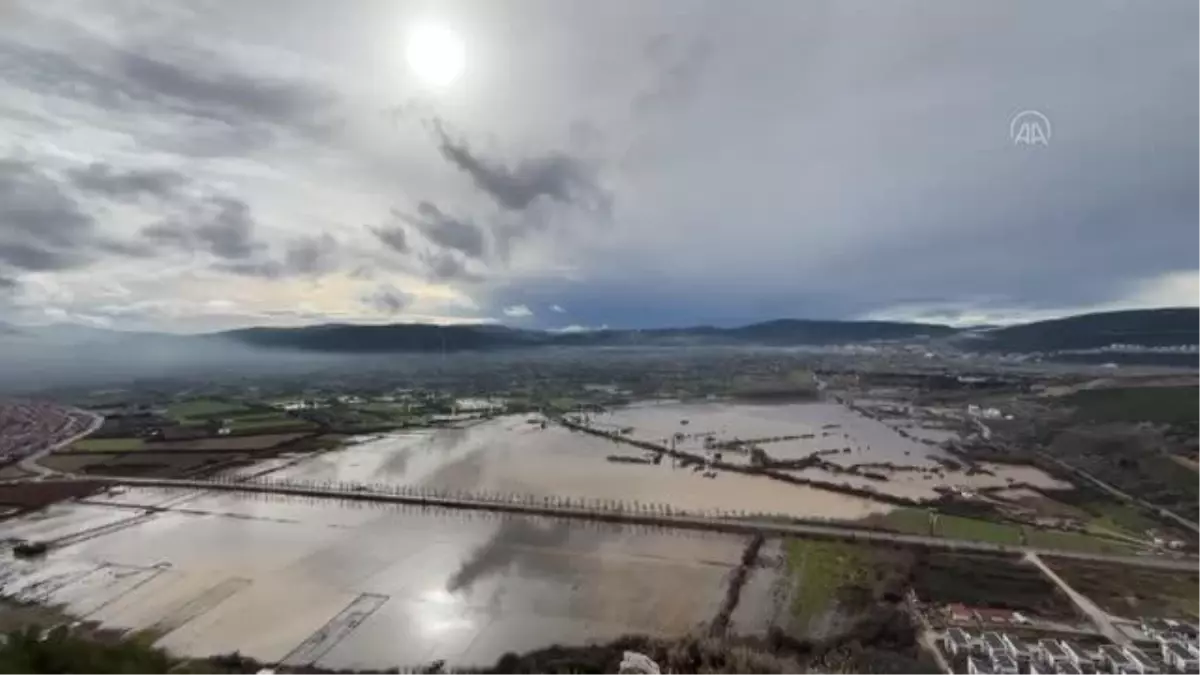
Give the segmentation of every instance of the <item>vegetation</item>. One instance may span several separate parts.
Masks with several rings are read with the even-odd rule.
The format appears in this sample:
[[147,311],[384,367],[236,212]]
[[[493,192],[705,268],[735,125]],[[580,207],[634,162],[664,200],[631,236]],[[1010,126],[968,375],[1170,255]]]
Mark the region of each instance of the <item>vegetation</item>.
[[142,438],[122,437],[120,438],[86,438],[73,443],[72,449],[80,451],[134,451],[142,449],[145,444]]
[[931,535],[931,514],[927,509],[904,507],[895,509],[885,514],[868,517],[862,522],[866,524],[901,533],[923,535]]
[[1013,556],[927,551],[917,556],[911,567],[911,587],[922,601],[938,604],[958,602],[974,607],[1007,609],[1035,614],[1051,618],[1074,616],[1075,610],[1069,599],[1034,566],[1022,563],[1019,557]]
[[899,601],[912,557],[908,551],[841,541],[810,539],[791,539],[786,541],[787,566],[794,588],[791,610],[794,626],[803,633],[814,619],[835,608],[848,615],[867,609],[875,602],[882,600],[892,602]]
[[1183,424],[1196,421],[1200,405],[1200,389],[1194,386],[1175,386],[1171,387],[1150,387],[1106,388],[1082,390],[1063,398],[1061,402],[1074,408],[1076,416],[1081,420],[1095,422],[1150,422],[1166,424]]
[[1026,543],[1030,546],[1042,548],[1113,554],[1132,554],[1138,549],[1130,543],[1081,533],[1049,530],[1037,528],[1025,528]]
[[940,514],[936,517],[934,531],[938,535],[950,538],[993,542],[995,543],[1017,545],[1021,543],[1021,529],[1014,525],[992,522],[985,520]]
[[228,416],[236,412],[244,410],[246,406],[241,403],[215,399],[199,398],[175,403],[169,406],[167,412],[168,416],[180,420],[213,417],[223,415]]
[[1077,591],[1085,595],[1106,611],[1115,615],[1133,618],[1141,616],[1186,619],[1200,617],[1198,602],[1200,595],[1200,581],[1195,573],[1149,568],[1124,566],[1108,563],[1043,556],[1043,561]]

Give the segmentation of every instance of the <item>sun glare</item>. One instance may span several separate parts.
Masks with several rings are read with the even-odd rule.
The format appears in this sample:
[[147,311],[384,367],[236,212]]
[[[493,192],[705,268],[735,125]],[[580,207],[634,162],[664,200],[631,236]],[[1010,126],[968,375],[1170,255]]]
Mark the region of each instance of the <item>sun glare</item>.
[[443,26],[434,24],[424,24],[413,28],[409,33],[406,45],[406,59],[409,66],[419,79],[428,84],[440,87],[451,85],[462,74],[465,64],[465,50],[462,40],[455,32]]

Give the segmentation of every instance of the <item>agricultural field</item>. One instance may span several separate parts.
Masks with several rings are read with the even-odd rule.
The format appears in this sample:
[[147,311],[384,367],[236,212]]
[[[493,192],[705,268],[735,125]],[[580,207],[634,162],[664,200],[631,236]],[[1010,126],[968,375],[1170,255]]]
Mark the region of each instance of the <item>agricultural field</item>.
[[930,512],[924,509],[914,508],[898,508],[885,514],[870,516],[862,521],[864,524],[877,527],[896,532],[908,534],[931,535],[931,523]]
[[1195,422],[1200,404],[1200,389],[1194,386],[1175,387],[1135,387],[1080,390],[1059,400],[1063,403],[1074,408],[1076,417],[1084,421],[1107,422],[1150,422],[1168,424]]
[[936,535],[949,538],[993,542],[993,543],[1017,545],[1021,543],[1021,531],[1018,526],[979,519],[939,514],[935,517],[934,531]]
[[1147,617],[1176,618],[1194,620],[1200,616],[1197,598],[1200,594],[1200,580],[1196,572],[1185,572],[1115,565],[1110,563],[1066,559],[1043,555],[1042,560],[1066,581],[1072,588],[1088,597],[1108,613],[1129,618]]
[[1026,527],[1025,532],[1027,546],[1043,548],[1123,555],[1129,555],[1134,553],[1139,549],[1131,543],[1079,533],[1049,530]]
[[912,587],[920,601],[941,605],[952,603],[962,603],[972,607],[1006,609],[1051,618],[1070,618],[1075,616],[1075,610],[1070,600],[1034,566],[1023,562],[1015,556],[955,553],[929,550],[918,555],[911,568]]
[[156,442],[144,446],[146,450],[160,451],[183,450],[206,450],[223,451],[241,450],[252,451],[270,448],[303,437],[304,433],[274,433],[266,434],[235,436],[222,436],[182,441]]
[[245,411],[247,407],[244,403],[213,399],[195,399],[171,404],[167,410],[167,415],[177,420],[202,419],[223,416],[229,416],[240,411]]
[[910,554],[898,550],[846,542],[814,539],[789,539],[785,544],[787,567],[792,590],[790,610],[793,630],[806,635],[820,634],[838,620],[837,615],[850,616],[866,608],[876,599],[888,594],[898,598],[902,592]]
[[87,438],[79,440],[70,446],[71,450],[88,452],[95,451],[111,452],[116,451],[137,451],[145,447],[145,439],[128,437],[130,438]]
[[277,412],[257,413],[229,418],[230,422],[229,427],[232,433],[238,434],[252,431],[269,429],[273,430],[294,429],[298,430],[314,428],[313,424],[306,420],[293,417]]

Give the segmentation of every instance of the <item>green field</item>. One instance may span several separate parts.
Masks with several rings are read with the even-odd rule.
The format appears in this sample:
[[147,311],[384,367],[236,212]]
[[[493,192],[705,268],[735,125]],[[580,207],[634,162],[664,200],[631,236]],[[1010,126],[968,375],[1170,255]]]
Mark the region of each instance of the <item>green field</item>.
[[880,528],[899,533],[923,535],[930,536],[930,512],[926,509],[906,507],[901,507],[887,513],[869,516],[861,521],[864,525]]
[[1075,408],[1077,417],[1091,421],[1110,422],[1136,422],[1183,423],[1197,420],[1200,403],[1200,390],[1193,386],[1178,387],[1139,387],[1081,390],[1063,398],[1061,402]]
[[168,407],[167,412],[168,416],[180,420],[194,418],[216,417],[222,415],[229,415],[244,410],[246,406],[240,403],[210,399],[194,399],[173,404]]
[[939,536],[950,538],[992,542],[1000,544],[1019,544],[1021,531],[1017,526],[964,517],[939,514],[934,532]]
[[231,418],[229,427],[232,432],[240,432],[264,429],[307,429],[313,426],[311,422],[277,413],[264,413]]
[[867,583],[869,571],[869,561],[862,546],[843,542],[808,539],[791,539],[786,542],[786,548],[788,569],[796,584],[796,591],[792,602],[791,613],[801,628],[807,626],[809,621],[823,613],[831,607],[839,590],[846,585]]
[[86,438],[74,443],[71,448],[78,451],[130,451],[139,450],[144,447],[144,441],[140,438]]
[[1032,547],[1036,547],[1086,552],[1117,554],[1131,554],[1137,551],[1136,546],[1111,539],[1089,535],[1083,533],[1048,530],[1026,527],[1025,532],[1027,544]]

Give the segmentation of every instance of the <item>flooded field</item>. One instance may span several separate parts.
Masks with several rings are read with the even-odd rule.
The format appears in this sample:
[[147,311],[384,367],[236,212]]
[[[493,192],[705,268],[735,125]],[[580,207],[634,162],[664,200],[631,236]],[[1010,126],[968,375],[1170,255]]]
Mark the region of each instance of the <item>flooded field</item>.
[[551,425],[544,429],[524,416],[509,416],[459,429],[446,429],[382,435],[335,452],[324,453],[270,474],[274,477],[300,480],[374,482],[422,486],[450,491],[504,493],[664,504],[693,512],[781,513],[812,518],[859,518],[889,510],[890,506],[825,490],[790,485],[759,477],[725,473],[711,480],[689,468],[673,467],[669,460],[659,465],[608,462],[608,455],[637,455],[641,452],[629,446]]
[[762,442],[761,446],[775,460],[799,459],[817,451],[851,449],[848,453],[827,456],[829,461],[843,464],[892,462],[899,464],[936,466],[933,457],[947,456],[944,451],[901,436],[889,425],[864,417],[844,406],[832,403],[816,403],[768,405],[710,403],[648,403],[619,409],[593,418],[593,425],[611,428],[631,428],[630,437],[659,443],[668,442],[678,434],[685,435],[676,442],[678,449],[702,451],[705,436],[712,434],[719,441],[766,439],[779,437],[802,436],[807,438]]
[[[817,488],[785,484],[765,477],[723,472],[710,477],[666,459],[659,464],[612,462],[610,455],[640,460],[645,453],[631,446],[550,425],[544,428],[536,416],[506,416],[464,427],[385,434],[365,438],[343,449],[302,459],[288,458],[247,470],[283,479],[408,485],[464,493],[492,493],[665,505],[697,513],[733,512],[766,513],[809,518],[856,519],[891,510],[888,504]],[[589,416],[588,424],[603,429],[626,430],[629,437],[668,445],[699,454],[710,434],[715,441],[754,440],[775,460],[797,460],[823,450],[823,460],[843,466],[858,464],[891,464],[899,469],[871,468],[888,477],[884,481],[813,468],[795,472],[798,476],[822,482],[848,485],[913,499],[937,498],[939,486],[972,489],[1022,482],[1041,487],[1064,487],[1034,467],[991,466],[991,474],[973,474],[945,469],[937,460],[950,457],[944,450],[878,421],[836,404],[751,405],[713,402],[705,403],[646,403]],[[726,452],[725,461],[749,463],[748,455]],[[925,434],[953,436],[948,430],[926,429]]]
[[[64,604],[67,612],[115,628],[150,629],[162,636],[157,644],[182,654],[198,656],[235,651],[263,660],[341,668],[383,668],[445,659],[453,665],[490,664],[505,652],[610,639],[625,633],[680,634],[706,626],[714,616],[747,541],[740,537],[543,519],[292,498],[135,489],[5,522],[6,537],[73,537],[40,561],[3,560],[2,593],[24,600]],[[761,625],[749,607],[737,616],[747,625]],[[144,505],[169,509],[147,514]]]

